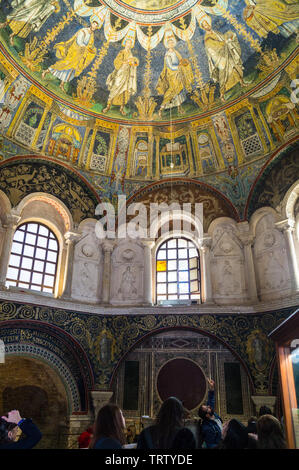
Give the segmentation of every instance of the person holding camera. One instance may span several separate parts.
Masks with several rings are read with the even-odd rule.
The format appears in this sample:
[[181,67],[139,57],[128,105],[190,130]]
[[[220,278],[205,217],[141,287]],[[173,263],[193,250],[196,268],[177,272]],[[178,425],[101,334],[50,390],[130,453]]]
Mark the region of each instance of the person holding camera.
[[[5,449],[31,449],[41,440],[42,436],[40,431],[31,419],[25,418],[21,418],[20,414],[18,410],[13,410],[9,412],[7,416],[2,416],[0,419],[0,450]],[[17,431],[16,433],[17,427],[21,429],[25,437],[15,442]]]

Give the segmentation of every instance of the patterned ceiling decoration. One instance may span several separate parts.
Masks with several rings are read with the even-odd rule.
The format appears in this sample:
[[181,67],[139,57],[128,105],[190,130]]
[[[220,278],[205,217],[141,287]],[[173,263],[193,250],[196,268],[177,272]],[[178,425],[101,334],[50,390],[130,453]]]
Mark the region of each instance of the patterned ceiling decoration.
[[73,110],[85,109],[91,111],[93,115],[105,114],[109,117],[150,120],[179,119],[197,115],[256,89],[256,85],[272,74],[274,65],[278,67],[290,56],[297,44],[294,37],[299,21],[299,9],[297,0],[281,0],[274,3],[270,0],[245,1],[233,0],[137,1],[113,0],[22,0],[2,2],[2,44],[12,58],[40,89],[48,89],[48,96],[57,96],[59,103],[69,103]]
[[33,158],[26,158],[26,160],[14,159],[3,163],[0,167],[0,187],[6,194],[14,207],[27,195],[36,192],[41,192],[50,194],[57,197],[67,206],[71,213],[76,224],[88,217],[94,217],[95,208],[99,201],[94,193],[88,186],[76,173],[71,171],[63,166],[50,161]]
[[1,0],[0,24],[0,161],[15,155],[35,154],[62,161],[82,174],[104,201],[113,201],[118,194],[132,195],[149,184],[160,180],[178,177],[196,179],[227,195],[242,219],[250,190],[261,169],[279,149],[298,137],[299,120],[296,81],[298,74],[298,46],[299,0],[162,0]]
[[[129,200],[128,204],[140,202],[144,204],[149,211],[150,203],[164,204],[179,203],[182,208],[185,203],[191,203],[193,208],[195,203],[203,203],[204,227],[205,232],[213,220],[218,217],[230,217],[238,220],[237,211],[223,195],[218,193],[207,186],[194,182],[178,180],[170,181],[155,184],[146,188]],[[129,219],[134,217],[127,216]]]
[[270,163],[263,172],[261,176],[258,180],[249,199],[247,213],[249,217],[260,207],[269,206],[275,208],[279,205],[289,188],[298,180],[299,170],[299,161],[298,157],[299,147],[298,143],[292,146],[287,152],[281,152],[277,159]]

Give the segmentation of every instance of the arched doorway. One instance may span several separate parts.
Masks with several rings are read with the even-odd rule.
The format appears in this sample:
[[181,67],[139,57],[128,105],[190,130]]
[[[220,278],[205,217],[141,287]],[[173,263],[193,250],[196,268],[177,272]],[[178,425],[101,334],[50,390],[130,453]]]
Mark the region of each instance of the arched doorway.
[[37,359],[24,356],[14,356],[6,356],[5,363],[1,365],[0,404],[0,410],[2,415],[13,409],[18,409],[22,417],[27,417],[32,419],[37,425],[41,431],[43,436],[36,448],[47,449],[67,448],[67,437],[69,410],[68,399],[64,385],[58,374],[47,364]]

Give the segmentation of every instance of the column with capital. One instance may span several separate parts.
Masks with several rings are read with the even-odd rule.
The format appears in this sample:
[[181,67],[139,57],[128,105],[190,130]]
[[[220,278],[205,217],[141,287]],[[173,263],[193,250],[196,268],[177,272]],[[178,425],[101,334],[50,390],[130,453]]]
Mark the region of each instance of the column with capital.
[[65,284],[64,291],[61,297],[65,299],[71,299],[71,292],[73,275],[74,261],[74,255],[75,245],[77,241],[81,238],[81,234],[74,232],[69,231],[64,234],[65,243],[67,247],[66,259],[65,272]]
[[276,396],[260,395],[252,395],[251,398],[256,408],[256,415],[258,416],[260,408],[263,406],[265,406],[269,408],[274,415],[274,411],[275,413]]
[[212,238],[210,237],[205,237],[200,240],[201,260],[203,280],[203,294],[204,292],[203,299],[205,304],[209,304],[214,303],[213,299],[212,286],[211,273],[210,250],[211,252]]
[[99,410],[104,406],[109,403],[113,393],[112,391],[104,390],[105,391],[97,390],[96,390],[91,391],[92,404],[93,402],[94,416],[96,420],[96,418]]
[[21,218],[20,216],[13,214],[9,214],[11,215],[7,215],[5,223],[3,225],[4,233],[4,237],[2,245],[2,249],[0,261],[0,289],[5,287],[6,278],[7,274],[7,270],[10,256],[13,239],[15,231],[19,222]]
[[239,233],[239,237],[244,246],[245,268],[245,274],[247,282],[248,298],[251,303],[257,303],[258,301],[256,278],[253,255],[252,251],[252,247],[254,240],[253,234],[245,233]]
[[152,254],[152,249],[155,243],[154,240],[148,239],[143,239],[142,242],[144,246],[144,303],[152,305],[153,303],[153,295],[152,282],[153,277]]
[[291,275],[292,289],[293,292],[299,292],[299,276],[297,260],[296,253],[295,245],[293,236],[295,225],[293,221],[286,219],[275,224],[276,228],[282,232],[283,232],[286,242],[288,261],[289,266]]
[[111,254],[114,248],[114,244],[111,241],[107,240],[103,242],[102,246],[104,254],[103,272],[102,289],[102,301],[104,304],[108,304],[110,300],[110,293],[111,271]]

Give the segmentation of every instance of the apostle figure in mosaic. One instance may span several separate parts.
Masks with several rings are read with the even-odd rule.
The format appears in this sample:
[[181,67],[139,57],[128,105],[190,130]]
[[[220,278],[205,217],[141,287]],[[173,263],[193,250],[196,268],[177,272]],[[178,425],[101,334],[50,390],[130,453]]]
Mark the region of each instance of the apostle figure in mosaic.
[[50,73],[61,81],[60,88],[64,91],[65,83],[70,82],[74,77],[78,77],[89,65],[95,57],[96,53],[96,49],[94,46],[94,32],[99,26],[98,21],[92,21],[90,27],[80,29],[72,38],[65,42],[58,43],[54,47],[56,50],[56,55],[59,60],[53,65],[43,72],[42,77],[45,78],[46,74],[50,72]]
[[108,99],[106,108],[103,109],[103,113],[107,113],[112,105],[120,106],[120,112],[122,115],[126,115],[124,108],[131,96],[135,94],[137,90],[137,68],[139,64],[139,60],[132,55],[132,49],[134,46],[134,39],[131,35],[127,35],[122,44],[125,48],[120,51],[114,61],[114,71],[108,75],[106,84],[110,93]]
[[159,115],[161,118],[163,109],[170,109],[178,106],[179,113],[183,114],[183,110],[180,105],[187,99],[187,92],[191,92],[194,79],[192,68],[189,60],[183,58],[175,48],[176,40],[171,30],[165,32],[164,40],[164,44],[167,50],[164,60],[164,67],[158,80],[156,88],[159,95],[163,95],[163,101],[159,111]]
[[59,0],[13,0],[11,3],[12,11],[7,15],[6,22],[0,25],[0,27],[9,26],[12,31],[10,38],[10,42],[13,43],[13,39],[16,35],[22,38],[27,38],[27,37],[31,31],[37,32],[51,15],[54,12],[58,13],[60,10]]
[[211,78],[214,82],[219,83],[220,89],[220,97],[224,102],[224,94],[238,83],[244,88],[246,85],[243,80],[243,65],[241,57],[241,48],[236,34],[232,31],[228,31],[224,34],[217,32],[212,29],[211,20],[206,14],[200,22],[200,27],[206,31],[204,42],[206,51],[208,58],[209,69]]
[[[243,12],[243,16],[246,23],[251,28],[261,37],[267,37],[269,31],[277,35],[280,31],[284,36],[288,36],[297,30],[299,23],[299,4],[298,0],[286,0],[288,1],[280,0],[245,0],[246,6]],[[285,24],[290,22],[294,22],[294,24]]]

